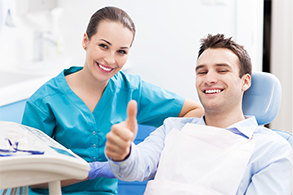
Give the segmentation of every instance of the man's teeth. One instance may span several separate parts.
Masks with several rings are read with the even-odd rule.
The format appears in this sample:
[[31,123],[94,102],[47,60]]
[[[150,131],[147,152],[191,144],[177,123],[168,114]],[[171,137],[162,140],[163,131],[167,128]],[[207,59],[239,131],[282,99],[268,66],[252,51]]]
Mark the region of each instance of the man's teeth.
[[112,69],[111,68],[107,68],[99,64],[98,64],[100,68],[106,71],[111,71]]
[[212,90],[205,90],[205,92],[206,94],[219,93],[222,91],[218,89],[214,89]]

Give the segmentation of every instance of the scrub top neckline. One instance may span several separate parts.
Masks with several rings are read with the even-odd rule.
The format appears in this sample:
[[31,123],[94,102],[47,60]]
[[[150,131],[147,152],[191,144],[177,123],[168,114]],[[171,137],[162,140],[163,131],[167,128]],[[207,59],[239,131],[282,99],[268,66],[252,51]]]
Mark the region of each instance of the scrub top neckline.
[[108,103],[105,99],[106,96],[107,98],[107,94],[111,92],[110,88],[109,87],[109,83],[111,82],[111,78],[109,81],[99,101],[96,105],[93,111],[94,112],[91,112],[87,105],[84,102],[69,86],[65,77],[66,76],[70,74],[74,73],[81,70],[84,67],[72,67],[68,69],[66,69],[59,74],[58,78],[58,82],[65,93],[70,100],[75,105],[84,113],[89,113],[92,115],[96,115],[96,113],[101,113],[106,106],[107,102]]

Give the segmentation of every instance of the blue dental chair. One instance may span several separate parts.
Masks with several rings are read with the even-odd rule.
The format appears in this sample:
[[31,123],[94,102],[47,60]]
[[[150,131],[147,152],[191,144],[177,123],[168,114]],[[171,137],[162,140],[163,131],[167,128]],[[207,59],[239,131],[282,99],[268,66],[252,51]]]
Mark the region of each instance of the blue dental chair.
[[[243,97],[243,101],[242,105],[244,114],[247,115],[254,115],[256,118],[259,125],[265,125],[269,123],[274,120],[278,113],[281,104],[282,92],[281,84],[277,77],[270,73],[260,72],[253,72],[251,80],[252,85],[245,93]],[[292,145],[292,134],[285,131],[271,129],[286,139]]]

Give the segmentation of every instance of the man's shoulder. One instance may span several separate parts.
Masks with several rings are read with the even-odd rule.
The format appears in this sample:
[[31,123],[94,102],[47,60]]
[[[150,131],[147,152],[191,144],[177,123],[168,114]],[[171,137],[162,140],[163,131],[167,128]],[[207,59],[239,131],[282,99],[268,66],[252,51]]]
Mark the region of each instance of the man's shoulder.
[[278,133],[273,130],[266,127],[260,126],[258,126],[255,132],[255,135],[258,135],[263,137],[275,139],[279,139],[283,137],[282,136],[278,134]]
[[286,147],[291,148],[291,146],[288,140],[287,140],[282,136],[275,131],[271,129],[265,127],[259,126],[255,132],[254,134],[254,138],[262,145],[266,145],[268,147],[273,147],[277,146],[282,147]]

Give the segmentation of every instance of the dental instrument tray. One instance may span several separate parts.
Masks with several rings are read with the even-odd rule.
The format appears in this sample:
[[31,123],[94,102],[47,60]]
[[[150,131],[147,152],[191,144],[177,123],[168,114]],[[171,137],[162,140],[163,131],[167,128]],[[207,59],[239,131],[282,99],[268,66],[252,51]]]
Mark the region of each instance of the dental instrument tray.
[[30,185],[44,183],[49,183],[50,194],[61,194],[60,180],[71,179],[83,179],[87,177],[90,168],[88,163],[70,150],[66,148],[44,133],[37,129],[12,122],[6,122],[0,121],[0,189],[4,189]]

